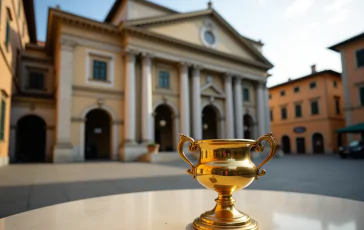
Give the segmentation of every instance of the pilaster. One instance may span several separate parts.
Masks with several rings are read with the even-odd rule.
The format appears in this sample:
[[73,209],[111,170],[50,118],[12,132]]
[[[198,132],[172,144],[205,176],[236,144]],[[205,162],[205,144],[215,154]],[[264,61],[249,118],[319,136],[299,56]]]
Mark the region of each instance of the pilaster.
[[190,135],[190,118],[189,93],[188,72],[188,64],[184,62],[181,62],[179,66],[180,82],[180,127],[181,133],[182,133],[186,135]]
[[241,78],[239,77],[235,77],[234,82],[234,88],[235,106],[234,104],[235,110],[235,114],[234,112],[235,118],[235,137],[239,139],[242,139],[243,137],[243,130],[244,132],[243,123],[243,112],[242,95],[242,91]]
[[192,110],[193,119],[192,123],[193,127],[193,138],[197,140],[201,140],[202,138],[202,128],[201,113],[202,115],[201,106],[201,102],[200,81],[200,73],[201,67],[196,65],[194,66],[193,66],[192,87],[192,98],[193,112]]
[[73,147],[71,143],[71,120],[72,98],[72,86],[73,72],[74,50],[76,43],[71,40],[61,39],[60,62],[60,66],[58,78],[58,83],[56,111],[57,115],[56,116],[57,123],[56,134],[56,140],[55,147],[53,155],[53,162],[70,162],[75,160],[74,157]]
[[225,97],[225,116],[226,134],[226,138],[232,139],[233,137],[234,139],[234,122],[233,109],[232,90],[232,78],[231,74],[227,73],[224,75],[224,79]]
[[126,70],[125,77],[124,101],[125,120],[124,127],[125,127],[124,142],[132,144],[136,143],[136,102],[135,78],[135,66],[136,52],[133,50],[126,50],[124,57]]
[[153,122],[152,91],[152,81],[151,64],[151,60],[152,58],[150,53],[143,53],[142,56],[142,104],[141,102],[142,108],[141,107],[142,115],[142,138],[143,142],[147,143],[152,141],[153,139],[153,127],[151,127],[155,124]]

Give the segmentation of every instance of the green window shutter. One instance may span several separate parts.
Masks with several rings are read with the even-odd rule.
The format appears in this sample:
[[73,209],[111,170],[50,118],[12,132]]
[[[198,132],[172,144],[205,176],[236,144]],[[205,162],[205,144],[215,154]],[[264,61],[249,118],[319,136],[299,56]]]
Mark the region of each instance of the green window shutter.
[[296,117],[302,117],[302,109],[301,105],[295,105],[295,113]]
[[357,67],[361,67],[364,66],[364,49],[362,49],[358,51],[357,50],[356,55],[357,63]]
[[360,105],[363,106],[364,106],[364,87],[360,87],[359,92],[360,96],[359,94],[360,98]]
[[10,24],[9,20],[7,20],[6,25],[6,33],[5,42],[6,48],[8,48],[10,33]]
[[287,109],[285,108],[281,108],[281,118],[283,119],[287,119]]
[[1,106],[0,123],[0,140],[4,140],[5,132],[5,122],[6,108],[6,104],[5,100],[2,100],[1,102]]
[[249,95],[250,97],[249,89],[248,88],[244,88],[243,91],[243,100],[248,102],[249,100],[250,102],[250,98]]
[[318,103],[317,101],[313,101],[312,103],[311,101],[311,113],[312,115],[316,115],[319,114]]

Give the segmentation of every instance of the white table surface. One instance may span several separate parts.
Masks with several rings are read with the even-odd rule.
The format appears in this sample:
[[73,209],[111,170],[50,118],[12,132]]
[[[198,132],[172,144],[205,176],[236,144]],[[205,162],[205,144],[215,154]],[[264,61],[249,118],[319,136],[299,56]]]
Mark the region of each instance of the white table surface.
[[[76,230],[84,229],[90,230],[141,229],[145,230],[152,229],[162,230],[189,229],[192,221],[203,212],[212,209],[214,206],[217,193],[206,189],[195,189],[191,190],[176,190],[134,193],[109,196],[75,201],[38,209],[0,219],[0,230]],[[243,190],[234,193],[235,204],[238,209],[248,214],[259,223],[261,230],[364,230],[364,202],[330,197],[306,194],[269,191],[253,190]]]

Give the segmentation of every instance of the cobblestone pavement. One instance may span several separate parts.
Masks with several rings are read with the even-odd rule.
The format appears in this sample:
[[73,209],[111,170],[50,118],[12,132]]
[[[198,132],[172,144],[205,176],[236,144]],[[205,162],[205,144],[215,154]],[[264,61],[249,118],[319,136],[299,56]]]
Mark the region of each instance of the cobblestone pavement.
[[[141,163],[95,162],[60,164],[15,164],[0,168],[0,218],[41,207],[75,200],[115,194],[157,190],[178,189],[190,189],[203,188],[198,182],[186,174],[187,164],[181,160],[172,162],[167,162],[156,164]],[[335,156],[297,156],[286,156],[282,158],[275,158],[264,167],[267,171],[266,175],[253,183],[248,189],[276,190],[309,193],[347,198],[364,201],[364,160],[341,159]],[[258,164],[260,160],[256,159],[254,163]]]

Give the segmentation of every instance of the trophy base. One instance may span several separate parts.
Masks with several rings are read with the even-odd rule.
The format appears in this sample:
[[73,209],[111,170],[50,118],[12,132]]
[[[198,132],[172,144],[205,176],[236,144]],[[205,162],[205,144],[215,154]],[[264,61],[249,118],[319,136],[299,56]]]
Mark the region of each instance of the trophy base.
[[247,221],[236,219],[230,221],[228,220],[224,220],[218,219],[220,220],[206,222],[202,216],[198,218],[196,218],[193,222],[193,228],[196,230],[256,230],[260,229],[258,223],[254,220],[250,218]]
[[257,221],[253,220],[246,214],[236,209],[234,205],[234,201],[231,195],[223,195],[219,194],[219,196],[216,200],[216,204],[215,208],[210,211],[204,213],[193,221],[193,228],[197,230],[258,230],[259,228]]

